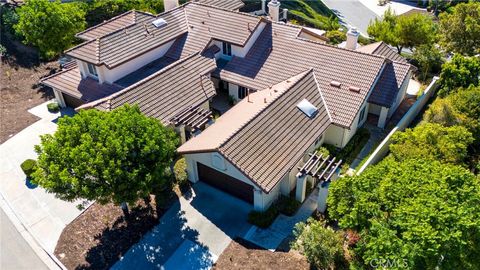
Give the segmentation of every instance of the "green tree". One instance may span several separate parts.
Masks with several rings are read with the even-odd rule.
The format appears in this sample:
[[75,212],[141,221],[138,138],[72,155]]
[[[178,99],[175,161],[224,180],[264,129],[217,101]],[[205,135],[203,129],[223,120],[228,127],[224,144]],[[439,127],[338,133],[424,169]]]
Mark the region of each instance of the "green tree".
[[439,160],[450,163],[458,164],[462,164],[467,156],[467,148],[474,140],[472,133],[462,126],[457,126],[445,127],[439,124],[429,123],[424,123],[412,129],[408,129],[404,132],[398,132],[393,135],[390,150],[391,154],[398,160],[404,160],[412,158],[418,158],[434,160]]
[[376,19],[370,24],[367,30],[368,34],[375,38],[378,41],[383,41],[397,48],[399,54],[401,53],[403,48],[407,47],[411,48],[425,44],[432,44],[435,38],[436,32],[435,26],[430,16],[422,14],[413,14],[405,16],[398,16],[390,9],[388,9],[380,20]]
[[460,88],[467,88],[470,86],[480,86],[480,58],[474,57],[466,57],[457,54],[453,57],[451,61],[446,62],[442,67],[442,70],[440,76],[441,89],[438,92],[440,96],[445,96],[454,91]]
[[335,45],[339,44],[346,40],[346,33],[342,31],[336,30],[331,30],[333,31],[329,31],[326,33],[326,37],[329,39],[329,43]]
[[439,22],[440,42],[447,50],[467,55],[474,55],[480,52],[480,2],[470,2],[468,3],[462,3],[455,6],[452,10],[452,12],[445,12],[439,15]]
[[423,81],[427,80],[426,79],[428,74],[432,71],[436,71],[440,70],[443,63],[443,54],[436,46],[428,44],[418,46],[413,53],[413,57],[417,62],[421,72]]
[[371,36],[377,41],[382,41],[393,46],[396,46],[399,52],[401,52],[401,49],[399,49],[399,40],[397,36],[395,31],[398,19],[398,18],[392,9],[388,8],[383,15],[382,19],[375,19],[373,22],[371,21],[366,32]]
[[294,233],[296,240],[291,246],[304,254],[309,262],[314,265],[318,269],[331,269],[338,268],[339,265],[343,265],[346,263],[343,249],[344,237],[342,231],[335,231],[330,227],[326,227],[324,222],[315,220],[311,218],[305,223],[302,222],[295,225]]
[[480,269],[480,180],[467,170],[459,166],[418,158],[399,161],[389,156],[377,165],[370,167],[358,176],[339,178],[330,185],[328,198],[329,214],[333,219],[337,219],[341,228],[360,231],[361,238],[355,249],[356,256],[361,258],[367,268],[373,260],[388,259],[397,263],[387,269],[404,269],[404,262],[408,269],[439,269]]
[[27,0],[25,4],[18,9],[18,14],[19,18],[18,22],[14,27],[17,33],[24,37],[24,43],[36,46],[39,50],[42,57],[48,59],[52,58],[71,46],[74,42],[76,33],[82,31],[85,27],[85,12],[75,3],[60,4],[60,1],[52,2],[48,0]]
[[126,210],[126,203],[132,204],[140,198],[146,198],[153,190],[167,185],[170,180],[164,175],[173,158],[178,140],[173,130],[165,127],[155,119],[144,116],[137,106],[133,107],[126,105],[110,112],[104,112],[96,110],[88,110],[82,111],[73,117],[62,117],[58,123],[58,130],[52,135],[45,135],[41,137],[41,144],[34,147],[38,155],[38,168],[34,175],[34,181],[49,192],[54,193],[63,200],[72,201],[79,199],[96,200],[101,204],[111,202],[122,205],[122,209]]

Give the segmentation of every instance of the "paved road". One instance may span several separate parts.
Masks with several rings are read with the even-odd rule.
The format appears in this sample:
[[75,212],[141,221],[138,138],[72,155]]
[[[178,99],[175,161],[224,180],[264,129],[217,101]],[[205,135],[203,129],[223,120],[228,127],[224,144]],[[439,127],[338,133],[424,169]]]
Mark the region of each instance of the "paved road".
[[358,0],[320,0],[325,4],[334,12],[338,15],[341,20],[348,25],[356,27],[362,34],[367,35],[367,29],[371,19],[380,18],[371,10],[364,5]]
[[0,209],[0,270],[20,270],[24,269],[27,270],[33,269],[38,270],[49,269],[40,259],[24,239],[22,235],[18,232],[12,223],[2,209]]

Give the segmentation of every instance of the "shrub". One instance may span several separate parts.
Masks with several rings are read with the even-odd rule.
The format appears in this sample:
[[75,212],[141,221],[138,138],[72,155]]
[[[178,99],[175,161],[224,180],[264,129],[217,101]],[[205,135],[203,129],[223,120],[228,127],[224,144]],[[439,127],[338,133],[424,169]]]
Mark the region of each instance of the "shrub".
[[51,112],[58,112],[60,109],[60,107],[58,103],[56,102],[51,103],[47,104],[48,111]]
[[346,33],[338,30],[332,30],[334,31],[329,31],[326,33],[326,37],[329,39],[329,43],[335,45],[339,44],[344,41],[346,40]]
[[186,163],[185,158],[181,157],[183,158],[178,159],[175,164],[174,166],[174,170],[175,180],[178,185],[182,187],[187,185],[188,184],[188,180],[186,168]]
[[281,196],[279,200],[278,205],[280,213],[281,213],[287,216],[292,216],[296,213],[298,209],[301,205],[302,204],[293,197]]
[[338,160],[342,159],[343,160],[343,164],[350,164],[356,157],[370,138],[370,132],[365,128],[359,128],[356,133],[351,139],[347,145],[342,149],[340,151],[336,156]]
[[31,179],[33,172],[35,172],[35,171],[37,167],[37,163],[35,160],[31,159],[28,159],[23,162],[20,166],[23,171],[29,180],[30,179]]
[[343,248],[344,239],[342,231],[335,231],[330,227],[326,227],[324,222],[315,220],[311,218],[305,223],[298,223],[295,227],[294,234],[297,240],[293,243],[292,247],[302,252],[306,257],[309,262],[319,269],[332,269],[341,268],[346,265]]
[[316,154],[323,155],[321,156],[325,157],[330,155],[330,151],[324,146],[320,146],[322,147],[317,148],[316,152],[318,153]]
[[272,204],[267,210],[263,212],[259,211],[251,211],[248,216],[248,222],[261,228],[268,228],[273,222],[278,215],[279,214],[279,210],[277,205],[276,204]]

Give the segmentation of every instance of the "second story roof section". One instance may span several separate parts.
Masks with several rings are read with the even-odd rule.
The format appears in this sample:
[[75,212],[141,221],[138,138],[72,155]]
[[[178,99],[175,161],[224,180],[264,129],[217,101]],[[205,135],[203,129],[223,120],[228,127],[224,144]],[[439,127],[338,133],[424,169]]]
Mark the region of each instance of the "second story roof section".
[[136,83],[118,92],[99,100],[83,105],[77,109],[92,108],[96,108],[102,110],[109,111],[119,107],[125,104],[137,104],[145,115],[156,118],[165,124],[169,124],[172,119],[178,114],[188,109],[197,107],[203,104],[216,94],[215,89],[209,75],[216,67],[214,59],[205,57],[197,53],[172,64]]
[[136,22],[136,16],[137,12],[132,10],[114,17],[104,22],[89,28],[81,32],[76,34],[76,37],[80,38],[84,40],[91,40],[108,34],[117,30],[133,24]]
[[241,0],[197,0],[198,2],[203,4],[218,7],[224,9],[233,11],[237,11],[245,5],[243,1]]
[[[180,8],[174,9],[156,16],[146,13],[135,11],[135,23],[119,29],[97,38],[83,43],[73,48],[66,51],[66,54],[83,61],[97,65],[105,65],[110,69],[115,67],[130,60],[169,42],[187,32],[187,26],[184,11]],[[163,19],[165,23],[158,27],[152,23],[158,19]]]

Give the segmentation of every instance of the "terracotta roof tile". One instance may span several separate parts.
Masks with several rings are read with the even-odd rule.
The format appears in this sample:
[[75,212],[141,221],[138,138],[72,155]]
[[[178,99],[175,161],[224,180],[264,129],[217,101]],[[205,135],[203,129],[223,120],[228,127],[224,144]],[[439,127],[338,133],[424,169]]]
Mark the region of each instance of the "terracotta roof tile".
[[245,4],[240,0],[199,0],[198,3],[202,3],[203,4],[217,7],[229,10],[237,10],[244,6]]
[[104,97],[119,91],[123,88],[115,84],[110,85],[106,83],[100,84],[95,80],[89,77],[82,79],[81,74],[77,66],[75,64],[73,67],[50,76],[41,80],[40,82],[45,85],[49,86],[76,98],[80,99],[86,102],[90,102]]
[[401,87],[403,82],[408,74],[410,69],[410,65],[396,62],[387,63],[382,74],[369,97],[368,102],[382,106],[388,108],[392,106]]
[[[302,28],[269,22],[245,58],[235,57],[221,70],[217,70],[216,75],[227,81],[256,90],[260,90],[293,76],[307,69],[314,68],[319,84],[334,123],[341,126],[350,127],[355,117],[381,71],[385,62],[385,58],[335,47],[315,42],[297,38],[298,33]],[[349,86],[360,87],[360,93],[354,93],[348,90]],[[340,88],[330,85],[331,80],[343,83]]]
[[117,16],[112,18],[104,22],[89,28],[75,35],[78,37],[85,40],[91,40],[105,35],[132,24],[136,21],[136,11],[130,11]]
[[199,106],[216,94],[213,84],[209,78],[209,73],[216,68],[215,62],[213,59],[201,56],[197,53],[176,62],[140,81],[112,95],[88,104],[83,105],[81,108],[96,108],[106,110],[111,110],[126,104],[138,104],[141,110],[145,115],[156,118],[166,124],[176,115],[188,108]]
[[383,41],[379,41],[381,42],[378,42],[363,46],[355,50],[357,51],[372,54],[379,55],[383,56],[393,61],[395,61],[403,63],[408,64],[407,60],[393,49],[385,43]]
[[[218,121],[223,121],[224,124],[214,124],[201,134],[179,148],[179,153],[185,153],[203,151],[208,150],[200,148],[213,146],[197,145],[204,140],[208,140],[207,135],[229,129],[233,131],[221,144],[215,147],[221,154],[249,178],[266,192],[270,191],[298,162],[302,157],[306,149],[316,141],[324,132],[331,122],[316,79],[314,71],[302,72],[299,77],[291,78],[287,89],[281,89],[277,86],[252,94],[252,98],[256,94],[262,95],[266,92],[278,90],[272,93],[273,97],[267,99],[267,104],[263,104],[263,100],[256,100],[252,102],[260,102],[259,108],[255,109],[253,115],[239,122],[231,121],[235,114],[227,112],[226,117],[222,120],[223,115]],[[318,113],[311,119],[297,108],[297,104],[305,98],[318,109]],[[236,106],[253,107],[246,98]]]

